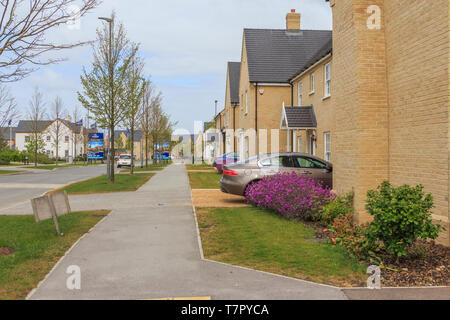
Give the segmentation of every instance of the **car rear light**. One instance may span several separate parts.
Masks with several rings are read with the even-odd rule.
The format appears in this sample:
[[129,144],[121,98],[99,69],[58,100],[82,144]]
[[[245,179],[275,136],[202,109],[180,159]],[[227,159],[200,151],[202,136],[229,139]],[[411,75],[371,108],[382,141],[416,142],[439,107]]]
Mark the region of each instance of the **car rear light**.
[[232,176],[238,176],[238,173],[234,172],[236,171],[230,170],[223,170],[223,175]]

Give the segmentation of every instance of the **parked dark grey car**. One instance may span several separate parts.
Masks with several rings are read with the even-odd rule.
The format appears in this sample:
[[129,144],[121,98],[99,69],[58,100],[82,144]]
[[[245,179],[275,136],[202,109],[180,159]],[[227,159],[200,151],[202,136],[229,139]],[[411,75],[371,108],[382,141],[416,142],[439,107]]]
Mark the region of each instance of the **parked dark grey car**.
[[323,185],[332,188],[332,180],[333,168],[331,163],[319,158],[308,154],[296,153],[282,153],[278,154],[268,154],[252,157],[244,161],[224,166],[223,176],[220,182],[222,192],[237,195],[244,196],[247,188],[252,184],[262,179],[263,177],[286,172],[295,172],[309,178],[313,178],[317,180],[322,181]]

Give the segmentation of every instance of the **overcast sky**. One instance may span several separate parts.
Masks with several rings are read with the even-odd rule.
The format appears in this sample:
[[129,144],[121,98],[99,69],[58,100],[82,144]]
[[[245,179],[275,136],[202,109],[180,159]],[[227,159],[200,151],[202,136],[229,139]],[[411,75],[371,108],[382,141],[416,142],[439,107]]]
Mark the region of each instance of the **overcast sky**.
[[[146,73],[151,76],[158,89],[162,91],[164,98],[163,107],[172,119],[179,122],[178,127],[192,130],[195,120],[210,121],[214,115],[214,100],[219,100],[219,109],[223,108],[225,96],[226,68],[227,61],[240,61],[243,28],[269,28],[278,29],[285,28],[285,14],[293,9],[302,14],[301,24],[303,29],[331,30],[332,23],[331,10],[328,3],[323,0],[186,0],[105,0],[98,8],[82,19],[79,30],[70,30],[67,26],[54,31],[47,38],[66,41],[95,40],[95,29],[102,25],[97,16],[109,16],[114,9],[119,20],[124,23],[129,38],[133,41],[141,44],[141,55],[146,58]],[[33,90],[37,85],[44,94],[48,105],[58,95],[62,97],[67,110],[71,111],[75,105],[80,105],[77,99],[77,91],[81,90],[80,77],[82,66],[89,66],[92,60],[90,46],[57,53],[68,60],[57,65],[46,66],[22,81],[9,85],[21,110],[26,111]]]

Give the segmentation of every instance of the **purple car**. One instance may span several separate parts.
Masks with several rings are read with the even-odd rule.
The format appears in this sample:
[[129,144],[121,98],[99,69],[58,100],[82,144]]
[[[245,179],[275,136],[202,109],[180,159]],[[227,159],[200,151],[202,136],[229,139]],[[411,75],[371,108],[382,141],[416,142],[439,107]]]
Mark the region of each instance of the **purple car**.
[[219,173],[222,173],[223,171],[223,166],[227,164],[230,164],[235,163],[239,161],[239,154],[234,152],[230,153],[228,153],[216,158],[213,165]]

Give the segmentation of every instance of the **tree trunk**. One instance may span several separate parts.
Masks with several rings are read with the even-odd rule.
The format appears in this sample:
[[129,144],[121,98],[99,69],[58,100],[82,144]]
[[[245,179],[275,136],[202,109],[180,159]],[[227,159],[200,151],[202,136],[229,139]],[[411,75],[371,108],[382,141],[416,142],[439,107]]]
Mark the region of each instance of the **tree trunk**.
[[35,162],[35,168],[39,167],[38,166],[38,142],[37,140],[38,136],[36,132],[35,135],[35,146],[34,150]]
[[131,163],[130,174],[133,175],[134,173],[134,121],[132,121],[131,124]]
[[146,133],[145,136],[145,158],[146,168],[148,168],[148,152],[149,154],[148,145],[149,140],[148,137],[148,133]]
[[[110,143],[110,151],[109,149],[110,155],[110,180],[113,185],[115,182],[115,177],[114,173],[115,169],[114,167],[115,163],[114,164],[115,147],[113,142],[112,144],[110,140],[109,145]],[[115,130],[114,126],[111,126],[110,128],[112,140],[115,135]]]

